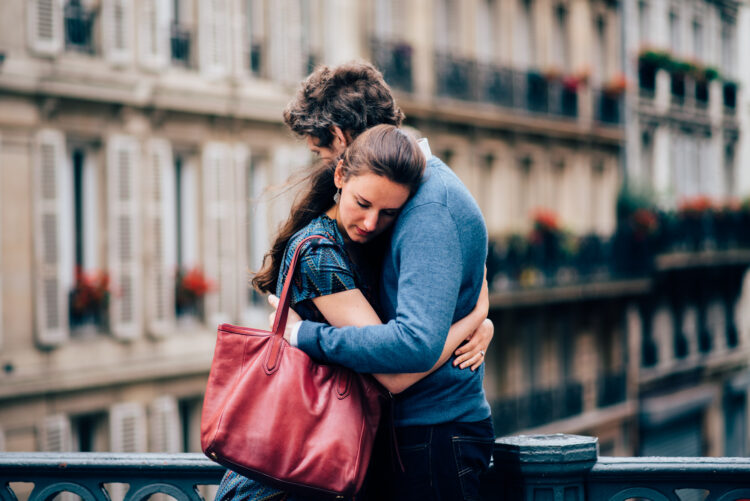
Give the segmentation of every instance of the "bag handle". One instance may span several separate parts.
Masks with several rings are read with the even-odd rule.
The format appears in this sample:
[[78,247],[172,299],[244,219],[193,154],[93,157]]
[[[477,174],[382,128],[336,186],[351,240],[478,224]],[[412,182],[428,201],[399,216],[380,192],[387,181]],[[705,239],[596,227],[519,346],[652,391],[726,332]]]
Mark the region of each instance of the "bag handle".
[[288,269],[281,295],[272,330],[273,335],[282,338],[286,327],[287,318],[290,305],[291,287],[292,279],[302,246],[306,242],[315,239],[321,239],[326,237],[320,235],[312,235],[304,239],[298,244]]

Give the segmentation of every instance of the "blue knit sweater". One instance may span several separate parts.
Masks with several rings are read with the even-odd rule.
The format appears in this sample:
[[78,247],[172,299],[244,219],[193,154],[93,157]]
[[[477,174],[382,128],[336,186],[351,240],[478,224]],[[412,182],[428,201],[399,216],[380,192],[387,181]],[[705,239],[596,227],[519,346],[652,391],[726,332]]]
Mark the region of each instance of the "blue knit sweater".
[[[392,241],[384,259],[381,289],[381,307],[388,323],[374,326],[334,328],[325,324],[306,321],[301,324],[297,340],[298,347],[316,359],[346,366],[363,373],[423,372],[430,369],[440,357],[451,324],[467,315],[475,304],[481,288],[487,249],[487,231],[479,208],[464,185],[445,164],[433,156],[428,161],[425,179],[416,194],[403,209],[394,227]],[[438,424],[452,421],[473,422],[490,417],[490,410],[482,387],[484,365],[476,371],[455,368],[450,361],[436,371],[396,397],[396,425],[401,426]]]

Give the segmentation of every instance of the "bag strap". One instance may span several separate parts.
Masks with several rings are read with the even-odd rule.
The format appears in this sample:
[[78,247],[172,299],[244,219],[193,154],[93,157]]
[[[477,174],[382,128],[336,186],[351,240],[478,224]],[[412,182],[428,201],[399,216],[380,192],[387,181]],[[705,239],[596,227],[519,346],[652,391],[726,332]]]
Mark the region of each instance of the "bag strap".
[[305,242],[315,239],[322,239],[326,237],[320,235],[312,235],[304,239],[298,244],[288,269],[278,306],[272,330],[273,336],[283,337],[286,326],[289,308],[290,308],[291,290],[292,279],[302,246]]

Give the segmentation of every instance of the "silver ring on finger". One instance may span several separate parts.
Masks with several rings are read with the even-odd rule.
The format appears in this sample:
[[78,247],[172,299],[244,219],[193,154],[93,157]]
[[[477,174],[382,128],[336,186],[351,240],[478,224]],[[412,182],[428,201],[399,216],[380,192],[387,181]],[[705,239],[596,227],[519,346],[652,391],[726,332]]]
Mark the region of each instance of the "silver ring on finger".
[[483,358],[485,356],[485,352],[484,350],[480,350],[480,353]]

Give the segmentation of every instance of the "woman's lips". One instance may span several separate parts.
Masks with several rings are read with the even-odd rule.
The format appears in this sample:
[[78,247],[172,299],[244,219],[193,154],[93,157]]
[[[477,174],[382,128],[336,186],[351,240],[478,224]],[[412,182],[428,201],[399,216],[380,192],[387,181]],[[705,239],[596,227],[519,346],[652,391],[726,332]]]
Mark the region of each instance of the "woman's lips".
[[370,231],[364,231],[357,227],[355,227],[355,230],[358,235],[364,237],[370,236],[373,233]]

